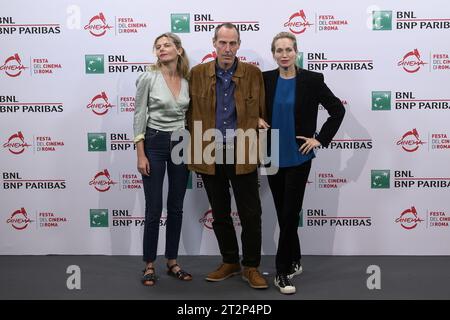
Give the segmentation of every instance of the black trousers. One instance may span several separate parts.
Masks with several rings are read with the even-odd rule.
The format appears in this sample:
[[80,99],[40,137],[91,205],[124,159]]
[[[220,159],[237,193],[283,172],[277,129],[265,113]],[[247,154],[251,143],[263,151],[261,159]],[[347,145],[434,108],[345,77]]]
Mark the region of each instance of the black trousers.
[[305,189],[311,166],[311,160],[300,165],[293,167],[280,168],[278,172],[274,175],[268,175],[268,181],[273,197],[277,215],[280,230],[279,235],[278,247],[276,257],[276,269],[278,274],[289,273],[292,262],[297,261],[301,259],[301,254],[300,243],[298,235],[299,215],[302,208]]
[[259,267],[261,256],[261,216],[262,212],[258,187],[258,178],[257,171],[248,174],[240,175],[235,175],[235,165],[231,164],[216,164],[215,171],[215,175],[202,174],[202,177],[210,204],[212,209],[212,215],[214,220],[212,224],[224,263],[239,263],[239,249],[232,217],[231,216],[231,209],[230,182],[235,198],[238,213],[242,228],[241,238],[242,246],[242,265],[248,267]]

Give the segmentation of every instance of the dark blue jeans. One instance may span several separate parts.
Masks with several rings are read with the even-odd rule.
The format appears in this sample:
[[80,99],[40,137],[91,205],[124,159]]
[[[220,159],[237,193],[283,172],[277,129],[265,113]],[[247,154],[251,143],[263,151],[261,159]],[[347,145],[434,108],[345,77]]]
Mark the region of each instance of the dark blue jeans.
[[146,263],[155,261],[157,253],[161,213],[162,213],[163,193],[163,184],[167,165],[168,179],[167,212],[165,257],[168,259],[177,259],[182,222],[183,205],[185,193],[187,187],[188,173],[187,167],[184,163],[177,165],[172,162],[171,155],[172,148],[180,141],[170,141],[171,132],[166,132],[153,129],[147,128],[144,144],[145,153],[150,163],[150,176],[142,176],[145,196],[145,222],[143,244],[143,259]]

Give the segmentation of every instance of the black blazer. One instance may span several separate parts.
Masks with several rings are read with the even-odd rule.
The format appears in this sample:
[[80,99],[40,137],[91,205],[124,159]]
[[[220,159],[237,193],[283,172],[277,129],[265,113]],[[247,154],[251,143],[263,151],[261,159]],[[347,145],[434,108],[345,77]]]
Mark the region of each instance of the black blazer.
[[[345,109],[340,99],[336,97],[324,82],[324,78],[323,74],[299,68],[297,68],[295,102],[295,130],[296,136],[304,136],[310,138],[314,137],[325,147],[330,143],[338,130],[344,118]],[[279,69],[263,72],[264,83],[265,87],[265,100],[268,124],[271,125],[274,98],[279,74]],[[329,116],[317,135],[315,137],[317,123],[318,108],[319,102],[328,112]],[[298,145],[301,146],[305,141],[297,138]]]

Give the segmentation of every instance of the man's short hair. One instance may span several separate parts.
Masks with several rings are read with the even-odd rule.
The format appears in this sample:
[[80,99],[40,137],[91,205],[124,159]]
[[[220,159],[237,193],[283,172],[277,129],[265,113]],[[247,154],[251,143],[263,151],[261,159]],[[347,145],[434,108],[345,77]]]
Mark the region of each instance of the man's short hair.
[[235,29],[237,33],[238,37],[238,41],[240,44],[240,34],[239,30],[235,24],[228,22],[224,23],[223,23],[216,26],[214,33],[213,41],[216,41],[217,39],[219,30],[223,27],[229,29]]

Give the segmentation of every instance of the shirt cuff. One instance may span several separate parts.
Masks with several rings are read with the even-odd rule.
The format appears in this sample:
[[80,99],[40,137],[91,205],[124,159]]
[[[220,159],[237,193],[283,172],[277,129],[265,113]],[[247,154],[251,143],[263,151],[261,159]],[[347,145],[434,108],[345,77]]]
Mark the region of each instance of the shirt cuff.
[[145,138],[144,134],[140,134],[138,135],[134,138],[134,142],[135,144],[140,141],[143,140],[145,140]]

